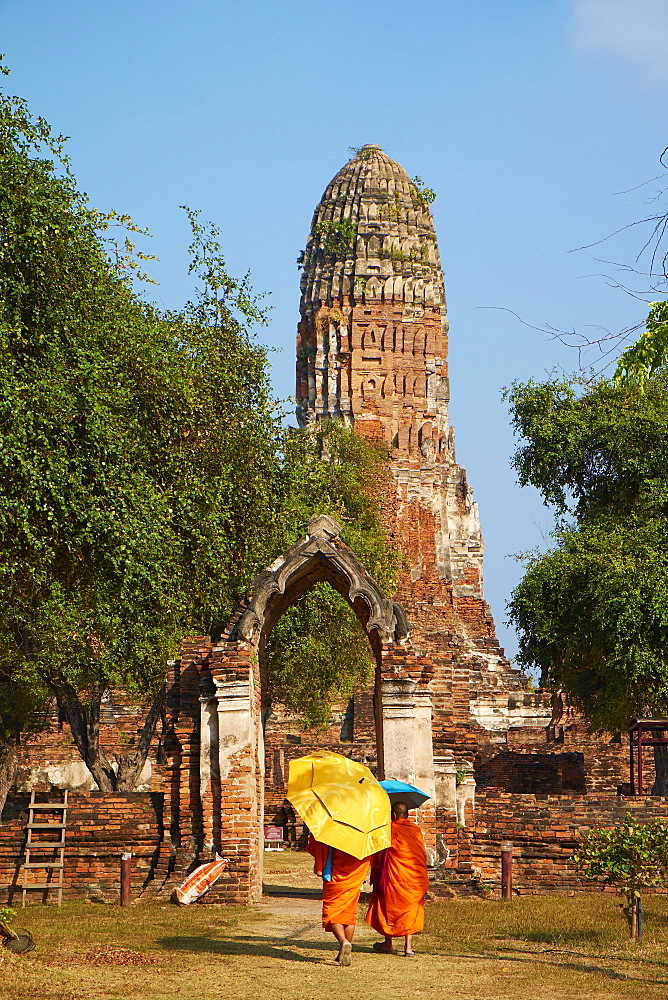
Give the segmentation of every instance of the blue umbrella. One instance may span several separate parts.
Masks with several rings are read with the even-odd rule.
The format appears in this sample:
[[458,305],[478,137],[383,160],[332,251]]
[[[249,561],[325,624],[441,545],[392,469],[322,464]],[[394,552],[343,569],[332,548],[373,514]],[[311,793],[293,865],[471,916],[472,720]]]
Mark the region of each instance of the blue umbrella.
[[405,802],[409,808],[418,808],[431,797],[414,786],[410,784],[395,780],[381,780],[380,785],[384,788],[388,795],[392,804],[399,801]]

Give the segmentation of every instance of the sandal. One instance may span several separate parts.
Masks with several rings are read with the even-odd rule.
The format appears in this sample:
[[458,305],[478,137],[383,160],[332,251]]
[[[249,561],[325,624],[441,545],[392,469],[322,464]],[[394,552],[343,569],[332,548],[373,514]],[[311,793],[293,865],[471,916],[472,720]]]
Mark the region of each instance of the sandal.
[[416,958],[416,953],[413,951],[409,952],[405,952],[403,953],[403,957],[409,958],[413,959]]
[[339,959],[339,964],[343,967],[349,967],[351,964],[351,959],[352,945],[347,940],[341,947]]
[[384,954],[395,954],[395,949],[391,947],[389,948],[385,947],[384,942],[374,942],[372,946],[374,952]]

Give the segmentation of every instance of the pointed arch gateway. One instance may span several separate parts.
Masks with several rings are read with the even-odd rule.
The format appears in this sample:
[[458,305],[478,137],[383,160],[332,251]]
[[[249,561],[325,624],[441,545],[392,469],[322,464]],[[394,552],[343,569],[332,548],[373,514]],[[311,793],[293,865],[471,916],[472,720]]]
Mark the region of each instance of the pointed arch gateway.
[[[351,550],[341,539],[342,526],[329,515],[320,515],[310,519],[307,534],[255,578],[250,591],[250,599],[238,622],[236,630],[240,640],[254,644],[257,649],[262,695],[269,690],[265,652],[266,643],[274,626],[283,613],[317,583],[326,582],[341,594],[351,607],[368,639],[376,661],[376,682],[379,682],[383,647],[406,640],[409,634],[408,622],[401,606],[387,598]],[[382,714],[376,711],[376,733],[379,750],[382,743]],[[379,752],[379,765],[382,771],[382,756]],[[378,696],[375,704],[381,704]]]
[[[174,694],[173,739],[166,746],[173,778],[165,803],[165,821],[170,823],[177,856],[176,872],[187,862],[210,860],[213,853],[222,854],[230,863],[215,891],[215,898],[250,904],[262,895],[265,747],[262,715],[268,688],[265,648],[268,636],[283,612],[318,582],[327,582],[347,600],[367,637],[375,658],[374,711],[379,776],[387,775],[417,784],[433,795],[434,777],[430,695],[417,685],[421,667],[411,646],[408,623],[400,605],[388,599],[341,537],[341,524],[325,514],[310,519],[307,534],[255,578],[247,598],[240,604],[218,642],[185,643],[178,666],[178,699]],[[199,702],[199,721],[196,717],[195,700]]]

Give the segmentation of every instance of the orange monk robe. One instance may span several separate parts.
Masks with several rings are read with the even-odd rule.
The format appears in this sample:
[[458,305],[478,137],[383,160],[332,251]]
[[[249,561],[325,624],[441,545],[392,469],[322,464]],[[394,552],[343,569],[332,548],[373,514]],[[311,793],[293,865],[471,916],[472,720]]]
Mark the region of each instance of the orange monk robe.
[[428,889],[428,880],[424,842],[419,827],[408,819],[392,820],[391,845],[387,853],[387,881],[385,894],[373,891],[365,922],[381,934],[389,936],[402,936],[422,931],[424,924],[424,905],[423,898]]
[[[323,929],[329,930],[332,923],[351,925],[356,924],[356,910],[362,886],[369,869],[369,858],[360,860],[337,849],[333,849],[331,881],[323,881],[323,898],[322,917]],[[321,876],[328,856],[329,847],[314,840],[311,835],[306,849],[315,857],[314,873]]]

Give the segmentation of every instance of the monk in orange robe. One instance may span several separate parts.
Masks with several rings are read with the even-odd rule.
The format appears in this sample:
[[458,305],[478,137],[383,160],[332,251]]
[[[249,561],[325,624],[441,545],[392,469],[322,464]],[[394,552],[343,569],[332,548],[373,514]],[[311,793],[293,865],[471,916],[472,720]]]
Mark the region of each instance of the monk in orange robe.
[[[360,860],[337,849],[331,849],[310,836],[307,849],[315,859],[314,872],[323,878],[323,894],[322,917],[323,928],[333,933],[339,945],[339,950],[336,961],[343,966],[350,966],[353,939],[356,921],[356,910],[362,886],[369,870],[369,858]],[[327,864],[330,850],[332,851],[331,864]]]
[[384,942],[377,942],[373,947],[376,952],[390,953],[394,951],[393,938],[403,936],[405,940],[404,955],[413,958],[412,935],[422,930],[424,925],[424,896],[428,889],[428,880],[425,849],[421,831],[417,825],[408,819],[408,808],[405,802],[395,802],[392,809],[391,847],[387,849],[385,860],[386,867],[382,875],[375,865],[372,874],[374,888],[365,922],[385,936]]

